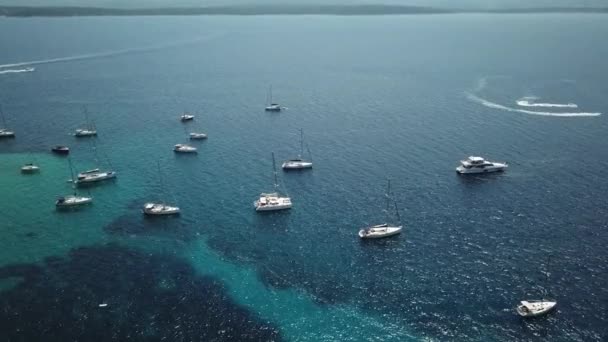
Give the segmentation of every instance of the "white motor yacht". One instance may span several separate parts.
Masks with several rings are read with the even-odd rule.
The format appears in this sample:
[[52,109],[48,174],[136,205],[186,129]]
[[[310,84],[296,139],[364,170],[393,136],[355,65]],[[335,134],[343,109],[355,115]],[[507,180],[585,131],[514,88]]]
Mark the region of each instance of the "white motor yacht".
[[185,122],[185,121],[189,121],[193,120],[195,116],[191,114],[187,113],[183,113],[180,117],[180,121]]
[[179,153],[197,153],[197,148],[194,147],[186,144],[176,144],[174,147],[174,152]]
[[178,207],[157,203],[146,203],[142,210],[144,214],[149,215],[158,215],[156,216],[165,215],[174,215],[180,213],[180,208]]
[[486,161],[483,157],[471,156],[464,160],[461,161],[461,165],[456,168],[456,171],[461,174],[487,173],[503,171],[508,167],[508,163]]
[[79,196],[75,195],[66,195],[68,196],[63,196],[58,198],[55,203],[57,207],[72,207],[87,204],[92,203],[93,200],[92,197]]
[[519,315],[523,317],[535,317],[543,315],[548,313],[555,308],[557,301],[533,300],[528,300],[526,301],[521,301],[519,305],[517,306],[516,310]]
[[256,211],[273,211],[277,210],[290,209],[292,206],[291,198],[282,196],[278,193],[261,193],[259,199],[254,202],[254,206]]
[[36,165],[32,163],[28,163],[21,167],[21,172],[26,173],[33,173],[38,172],[40,168]]
[[192,140],[198,140],[207,139],[207,134],[203,133],[196,133],[192,132],[194,133],[189,133],[189,138]]

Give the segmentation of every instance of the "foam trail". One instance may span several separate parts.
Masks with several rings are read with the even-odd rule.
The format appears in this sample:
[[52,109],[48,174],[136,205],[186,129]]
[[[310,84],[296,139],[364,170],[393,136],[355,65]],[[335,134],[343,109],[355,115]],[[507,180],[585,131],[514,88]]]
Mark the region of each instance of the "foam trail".
[[602,114],[598,112],[576,112],[568,113],[566,112],[562,113],[548,112],[534,111],[509,107],[495,103],[479,97],[471,93],[467,93],[467,97],[468,99],[481,104],[487,107],[497,109],[513,112],[525,113],[526,114],[545,116],[564,117],[594,117]]
[[16,69],[0,70],[0,74],[20,73],[32,72],[35,71],[35,68],[31,67],[30,68],[20,69]]
[[45,64],[57,63],[91,59],[96,59],[141,52],[145,52],[164,49],[177,46],[192,44],[198,42],[210,40],[225,34],[215,34],[195,39],[165,44],[138,48],[133,48],[96,53],[88,54],[84,54],[72,56],[55,58],[50,59],[21,62],[0,65],[0,69],[7,68],[21,67],[25,66]]
[[564,108],[578,108],[578,105],[574,103],[561,104],[553,103],[535,103],[537,102],[533,101],[538,99],[538,97],[524,97],[516,101],[517,105],[524,107],[541,107]]

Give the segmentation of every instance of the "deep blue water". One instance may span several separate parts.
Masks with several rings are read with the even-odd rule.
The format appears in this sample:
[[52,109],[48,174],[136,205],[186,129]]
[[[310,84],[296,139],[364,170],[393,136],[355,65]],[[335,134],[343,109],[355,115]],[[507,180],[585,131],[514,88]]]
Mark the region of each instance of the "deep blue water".
[[[0,223],[0,327],[9,341],[33,341],[53,333],[61,340],[223,340],[381,341],[398,340],[526,341],[600,341],[608,338],[607,205],[608,129],[608,44],[608,22],[603,15],[447,15],[378,17],[212,17],[0,19],[0,102],[17,139],[0,141],[0,186],[4,219]],[[84,121],[80,107],[86,105],[100,132],[96,143],[103,166],[110,164],[120,173],[116,181],[89,189],[96,203],[78,212],[57,213],[52,205],[56,195],[69,192],[67,161],[48,154],[51,145],[69,144],[76,170],[95,166],[91,143],[68,135]],[[279,175],[294,204],[292,211],[267,215],[256,214],[251,203],[260,192],[271,190],[271,151],[282,161],[298,153],[298,128],[303,128],[315,162],[314,170]],[[385,179],[390,177],[406,231],[397,238],[364,243],[355,236],[360,227],[382,221]],[[453,172],[459,160],[473,153],[511,163],[506,173],[481,177],[459,177]],[[145,201],[160,199],[156,162],[160,160],[167,197],[183,208],[180,218],[144,220],[139,209]],[[558,310],[546,317],[524,322],[513,312],[517,301],[543,294],[558,300]],[[171,146],[186,140],[186,131],[177,116],[186,108],[198,116],[186,126],[207,132],[209,140],[198,143],[198,156],[174,156]],[[272,83],[275,99],[289,108],[279,114],[263,112],[267,87]],[[577,104],[577,108],[517,106],[516,100],[532,96],[538,104]],[[42,168],[40,175],[20,176],[18,166],[33,158]],[[35,72],[4,72],[34,66]]]

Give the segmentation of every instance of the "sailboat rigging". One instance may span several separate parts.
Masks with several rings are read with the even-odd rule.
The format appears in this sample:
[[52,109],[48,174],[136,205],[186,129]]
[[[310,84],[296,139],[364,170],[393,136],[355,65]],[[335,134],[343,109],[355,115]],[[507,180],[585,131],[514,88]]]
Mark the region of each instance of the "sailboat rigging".
[[278,210],[289,209],[292,207],[292,203],[290,197],[281,195],[279,192],[279,188],[278,177],[276,169],[276,165],[274,153],[272,153],[273,173],[273,177],[274,181],[273,186],[275,191],[271,193],[261,193],[258,199],[254,202],[254,206],[256,211],[274,211]]
[[[287,170],[308,169],[313,167],[312,159],[311,157],[309,162],[303,159],[304,149],[304,144],[303,129],[300,129],[300,152],[296,158],[285,161],[282,165],[283,170]],[[310,150],[307,145],[307,147],[310,156]]]
[[397,206],[396,201],[393,201],[395,210],[396,216],[398,220],[398,225],[392,225],[388,223],[390,218],[389,213],[391,198],[391,184],[390,179],[387,181],[386,202],[386,207],[385,211],[386,217],[386,223],[364,228],[360,230],[358,234],[360,238],[365,239],[374,239],[388,237],[396,235],[401,233],[403,227],[401,224],[401,218]]

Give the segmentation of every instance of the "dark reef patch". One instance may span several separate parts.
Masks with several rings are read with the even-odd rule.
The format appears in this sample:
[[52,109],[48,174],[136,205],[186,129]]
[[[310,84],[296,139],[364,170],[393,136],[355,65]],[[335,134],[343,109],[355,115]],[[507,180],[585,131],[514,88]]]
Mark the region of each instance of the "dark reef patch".
[[165,255],[151,255],[113,244],[104,246],[85,247],[72,250],[66,258],[47,258],[42,266],[32,265],[11,265],[0,268],[0,279],[20,276],[23,280],[17,286],[0,294],[0,329],[3,341],[234,341],[276,341],[281,339],[277,329],[267,322],[263,322],[243,308],[230,300],[221,282],[209,277],[198,276],[188,264],[176,258]]

